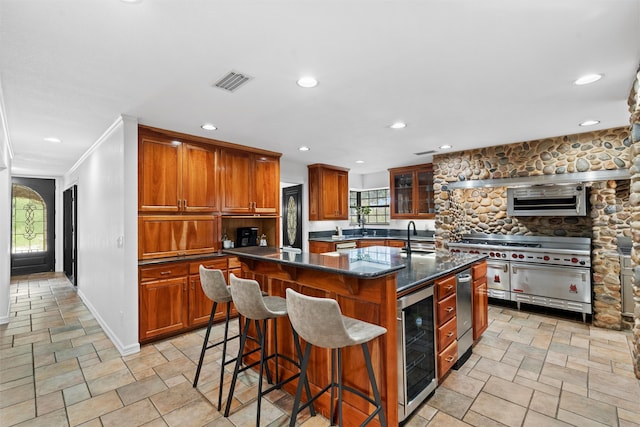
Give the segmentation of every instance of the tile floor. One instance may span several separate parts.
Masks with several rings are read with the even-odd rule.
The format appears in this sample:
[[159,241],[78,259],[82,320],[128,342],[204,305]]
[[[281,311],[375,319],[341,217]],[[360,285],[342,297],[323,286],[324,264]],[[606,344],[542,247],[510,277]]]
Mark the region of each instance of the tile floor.
[[[142,347],[141,353],[124,357],[120,355],[64,276],[58,273],[13,277],[11,286],[11,323],[0,326],[0,426],[250,426],[255,424],[255,374],[247,373],[239,383],[230,418],[225,418],[216,410],[219,351],[208,351],[198,389],[191,386],[205,329]],[[472,357],[457,371],[453,371],[430,399],[407,420],[405,426],[640,426],[640,381],[633,376],[630,334],[594,328],[575,320],[490,306],[490,327],[475,347]],[[287,426],[292,397],[277,390],[263,404],[262,425]],[[310,419],[307,412],[298,419],[303,427],[327,426],[329,422],[319,416]],[[220,337],[222,329],[216,326],[214,334]]]

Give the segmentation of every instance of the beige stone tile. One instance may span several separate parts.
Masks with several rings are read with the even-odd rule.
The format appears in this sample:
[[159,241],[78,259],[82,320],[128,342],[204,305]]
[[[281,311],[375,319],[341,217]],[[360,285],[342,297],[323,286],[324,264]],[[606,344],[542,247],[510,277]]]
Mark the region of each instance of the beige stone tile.
[[596,390],[589,390],[589,397],[598,401],[610,404],[617,407],[634,412],[640,413],[640,401],[632,401],[616,397],[609,394],[603,393]]
[[189,384],[186,382],[177,386],[156,394],[150,397],[151,400],[158,410],[163,416],[184,405],[196,399],[201,399],[200,393]]
[[[235,410],[230,414],[229,419],[232,423],[238,426],[255,425],[257,409],[257,401],[254,401]],[[263,399],[261,409],[261,425],[268,425],[283,415],[283,413],[271,403]],[[176,424],[167,423],[171,425],[178,425]],[[167,420],[166,415],[164,420]]]
[[171,361],[155,367],[154,369],[158,375],[164,380],[174,377],[177,375],[182,374],[189,378],[193,378],[195,374],[196,366],[192,361],[183,356],[181,358],[177,358]]
[[104,362],[93,365],[82,369],[84,375],[88,381],[94,380],[98,378],[102,377],[127,368],[124,362],[120,359],[112,359]]
[[585,386],[573,384],[568,382],[563,382],[562,389],[563,393],[565,391],[573,393],[584,397],[588,397],[588,389],[586,385]]
[[88,388],[86,383],[83,382],[74,386],[64,389],[63,392],[64,399],[66,406],[70,406],[77,403],[91,398],[91,395]]
[[625,363],[631,363],[632,360],[631,355],[628,351],[622,351],[618,349],[605,348],[592,345],[589,350],[589,360],[605,363],[608,361],[613,361]]
[[569,382],[577,385],[586,386],[587,380],[587,373],[583,372],[573,369],[563,367],[553,364],[545,363],[542,370],[541,375],[542,375],[565,382]]
[[545,393],[535,389],[533,396],[529,405],[529,409],[552,418],[555,418],[559,402],[559,396]]
[[11,357],[2,358],[1,360],[0,379],[4,371],[13,368],[24,365],[32,365],[33,361],[33,356],[31,352],[16,355]]
[[[24,334],[16,335],[14,338],[14,345],[21,345],[34,343],[39,342],[50,342],[50,333],[46,329],[38,333],[28,332]],[[37,329],[32,326],[33,331]]]
[[570,425],[582,427],[606,427],[607,425],[590,419],[572,412],[563,409],[559,409],[557,419],[564,422],[569,423]]
[[617,414],[616,409],[614,406],[585,397],[579,395],[574,393],[563,391],[560,398],[559,408],[571,412],[578,414],[589,419],[606,425],[615,426],[617,425]]
[[471,410],[468,411],[463,420],[467,424],[478,427],[504,427],[504,424],[498,422],[475,412]]
[[471,410],[491,419],[512,427],[518,427],[522,424],[526,412],[526,408],[499,398],[487,393],[482,392],[476,399],[471,407]]
[[431,406],[458,419],[462,419],[472,404],[474,399],[444,387],[438,387],[434,394],[428,401]]
[[84,378],[80,369],[77,369],[66,373],[48,378],[40,381],[36,380],[36,395],[39,396],[70,387],[84,382]]
[[574,424],[569,424],[532,410],[528,410],[523,426],[524,427],[570,427]]
[[35,409],[35,399],[31,399],[26,401],[0,409],[0,420],[2,420],[2,425],[11,426],[33,418],[36,416]]
[[513,380],[517,372],[518,368],[513,366],[508,365],[503,363],[490,360],[491,359],[482,358],[476,365],[473,370],[478,370],[486,373],[490,375],[499,377],[509,381]]
[[32,384],[33,382],[33,378],[29,376],[27,376],[18,379],[2,383],[0,383],[0,391],[8,390],[17,387],[27,384]]
[[[144,399],[131,405],[123,407],[100,417],[103,427],[135,426],[140,426],[161,417],[159,413],[153,405],[148,399]],[[194,414],[185,413],[185,425],[192,421]]]
[[122,407],[123,405],[115,391],[111,391],[95,397],[91,398],[70,406],[67,408],[69,421],[71,426],[76,426],[85,422],[92,420]]
[[532,388],[519,384],[507,381],[497,377],[491,377],[487,382],[483,389],[484,392],[524,407],[528,407],[534,390]]
[[36,411],[38,417],[60,409],[65,407],[64,402],[61,391],[56,391],[36,398]]
[[428,403],[423,403],[416,411],[416,413],[422,417],[427,420],[430,420],[437,414],[438,410],[430,405]]
[[71,359],[56,363],[35,369],[35,378],[36,382],[45,380],[63,374],[79,370],[79,365],[76,359]]
[[[163,418],[157,418],[143,425],[143,427],[166,427],[168,426],[166,422],[165,422]],[[234,425],[230,424],[228,425],[234,427],[232,426]],[[226,420],[226,418],[223,419]]]
[[25,364],[10,368],[0,371],[0,383],[6,383],[10,382],[26,377],[32,377],[33,373],[33,369],[31,365]]
[[630,423],[634,423],[638,425],[640,425],[640,413],[636,412],[629,411],[621,408],[618,408],[618,416],[620,420],[624,420]]
[[167,389],[167,387],[161,379],[156,375],[151,376],[124,386],[118,388],[117,391],[118,395],[125,405],[129,405],[133,403],[161,392]]
[[566,354],[554,352],[555,351],[548,351],[545,361],[545,363],[550,363],[561,367],[565,367],[566,365],[567,360],[568,356]]
[[61,408],[52,412],[42,415],[39,414],[37,418],[30,419],[22,423],[16,425],[16,427],[58,427],[69,426],[68,422],[65,409]]
[[92,395],[95,396],[135,382],[135,379],[128,369],[124,368],[115,372],[108,374],[87,382],[87,385]]
[[469,397],[474,398],[478,395],[484,386],[486,382],[467,377],[469,376],[462,375],[458,372],[452,371],[441,385],[452,390]]
[[[203,399],[199,399],[190,402],[166,415],[163,417],[169,426],[201,426],[222,416],[209,402]],[[268,406],[274,407],[263,399],[261,411],[261,418],[264,417],[264,422],[269,422],[269,413]],[[280,410],[278,416],[283,415]]]
[[628,378],[598,370],[592,369],[589,373],[589,389],[612,395],[617,397],[635,402],[640,402],[640,381],[634,378]]
[[474,345],[473,352],[477,355],[497,361],[500,361],[503,357],[506,351],[505,349],[501,349],[487,345],[481,344]]
[[94,354],[95,350],[92,344],[88,343],[90,344],[85,344],[80,346],[55,352],[55,357],[58,362],[63,361],[68,359],[77,358],[84,355],[90,354]]
[[4,408],[24,401],[34,399],[35,397],[35,392],[34,388],[33,383],[28,383],[23,385],[6,390],[0,391],[0,408]]
[[190,382],[191,384],[192,378],[188,379],[182,374],[180,374],[173,377],[165,379],[164,381],[168,388],[169,387],[174,387],[184,382]]

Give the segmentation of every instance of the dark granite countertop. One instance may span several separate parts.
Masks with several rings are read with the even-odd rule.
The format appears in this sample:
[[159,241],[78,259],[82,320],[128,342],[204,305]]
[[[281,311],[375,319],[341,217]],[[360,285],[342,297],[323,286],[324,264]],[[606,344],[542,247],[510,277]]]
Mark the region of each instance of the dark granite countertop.
[[222,252],[230,255],[263,261],[270,261],[282,264],[312,269],[362,278],[374,278],[397,272],[397,290],[398,294],[406,292],[419,285],[446,275],[486,258],[484,255],[466,254],[458,253],[454,254],[416,253],[408,255],[398,248],[383,246],[374,246],[370,247],[354,249],[342,252],[332,252],[324,254],[287,252],[271,247],[257,247],[226,249]]
[[138,260],[138,266],[152,265],[156,264],[176,262],[192,261],[196,261],[202,259],[208,259],[212,258],[229,256],[221,252],[211,252],[211,253],[183,256],[160,258],[144,260]]

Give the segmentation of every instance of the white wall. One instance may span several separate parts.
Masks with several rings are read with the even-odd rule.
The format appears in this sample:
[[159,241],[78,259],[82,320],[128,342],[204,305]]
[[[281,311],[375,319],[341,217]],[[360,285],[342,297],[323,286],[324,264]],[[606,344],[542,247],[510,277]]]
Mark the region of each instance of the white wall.
[[4,324],[9,322],[10,304],[10,245],[11,223],[11,177],[10,173],[11,165],[11,157],[9,154],[9,143],[6,138],[6,132],[0,132],[0,157],[1,161],[0,168],[0,324]]
[[77,248],[78,284],[78,293],[122,355],[139,352],[138,333],[137,250],[137,123],[135,119],[123,116],[112,125],[65,176],[63,190],[74,184],[78,185],[78,244]]

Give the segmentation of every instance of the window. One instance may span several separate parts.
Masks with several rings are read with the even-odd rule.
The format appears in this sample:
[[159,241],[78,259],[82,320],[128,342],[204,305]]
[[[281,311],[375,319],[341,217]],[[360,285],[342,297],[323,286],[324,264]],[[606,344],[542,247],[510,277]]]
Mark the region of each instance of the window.
[[390,190],[387,188],[382,189],[361,191],[350,191],[350,212],[349,219],[351,224],[359,224],[357,208],[362,207],[370,207],[370,213],[364,216],[365,224],[389,224],[390,218]]
[[23,253],[43,252],[47,250],[46,245],[46,209],[44,201],[41,196],[37,192],[30,188],[22,185],[14,184],[12,190],[13,194],[12,199],[12,254]]

